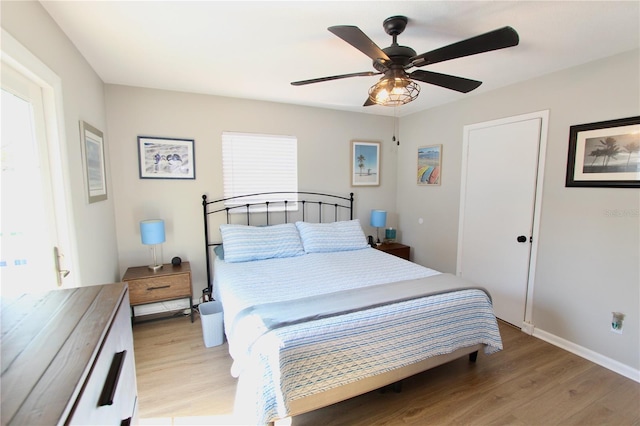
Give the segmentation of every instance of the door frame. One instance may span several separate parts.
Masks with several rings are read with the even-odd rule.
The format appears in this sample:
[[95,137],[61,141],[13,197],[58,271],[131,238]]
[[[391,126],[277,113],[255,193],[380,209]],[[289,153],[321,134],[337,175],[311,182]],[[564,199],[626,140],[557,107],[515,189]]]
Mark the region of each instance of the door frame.
[[63,250],[65,258],[64,266],[73,272],[62,281],[62,288],[75,287],[79,286],[82,281],[80,275],[76,235],[74,225],[73,205],[71,198],[71,189],[69,173],[67,143],[63,105],[63,92],[61,78],[4,29],[1,29],[2,45],[0,49],[0,61],[9,65],[42,88],[42,94],[45,119],[49,161],[54,200],[54,212],[56,220],[58,240],[59,245]]
[[467,125],[463,126],[463,137],[460,198],[456,274],[459,274],[461,270],[464,215],[465,213],[466,184],[470,135],[473,130],[481,129],[535,119],[540,119],[540,139],[539,143],[534,208],[533,215],[532,238],[528,271],[525,311],[525,317],[521,329],[528,334],[533,334],[534,327],[533,316],[533,297],[538,247],[538,241],[540,226],[546,152],[548,129],[549,109],[530,113]]

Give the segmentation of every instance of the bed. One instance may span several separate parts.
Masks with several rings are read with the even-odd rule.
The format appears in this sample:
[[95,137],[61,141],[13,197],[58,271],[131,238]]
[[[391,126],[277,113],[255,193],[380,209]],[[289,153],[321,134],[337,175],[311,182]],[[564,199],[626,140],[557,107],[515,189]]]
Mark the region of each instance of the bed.
[[[289,201],[276,209],[278,202],[270,201],[259,207],[251,201],[234,207],[224,206],[225,199],[210,201],[202,196],[210,292],[223,306],[224,327],[233,361],[231,374],[238,379],[235,411],[251,424],[265,424],[323,407],[399,381],[414,374],[466,355],[474,362],[478,349],[490,354],[503,348],[489,293],[453,275],[439,272],[390,255],[369,246],[359,221],[353,218],[354,198],[315,193],[300,193],[298,197],[312,197],[312,201],[305,199],[292,208]],[[332,196],[332,201],[321,201]]]

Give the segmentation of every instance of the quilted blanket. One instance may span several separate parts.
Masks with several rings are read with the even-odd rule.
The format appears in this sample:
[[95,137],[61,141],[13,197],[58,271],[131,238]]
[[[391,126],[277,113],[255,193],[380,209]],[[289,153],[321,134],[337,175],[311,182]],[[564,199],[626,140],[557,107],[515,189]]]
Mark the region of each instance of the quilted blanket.
[[[264,272],[253,282],[246,270],[256,266],[232,267],[242,275],[242,284],[229,284],[233,275],[224,265],[216,263],[216,283],[225,308],[225,326],[234,362],[233,372],[238,378],[238,392],[236,396],[236,412],[251,416],[250,423],[260,424],[289,415],[288,402],[417,362],[433,356],[450,353],[457,349],[483,343],[487,354],[502,349],[502,344],[489,296],[481,289],[469,288],[443,292],[448,288],[469,286],[453,276],[436,272],[373,250],[362,250],[348,256],[351,271],[343,271],[341,285],[321,284],[327,273],[314,278],[306,268],[306,282],[313,288],[307,292],[321,301],[324,293],[329,303],[332,293],[338,293],[340,288],[363,288],[358,273],[362,272],[374,284],[381,284],[363,270],[369,268],[397,271],[395,276],[418,281],[423,278],[424,293],[406,300],[390,297],[389,303],[368,305],[346,310],[343,314],[316,318],[253,333],[246,328],[234,333],[236,318],[253,303],[259,302],[234,298],[231,288],[238,285],[245,290],[253,284],[254,293],[260,294],[271,286],[288,287],[288,278],[273,282],[265,278],[273,275]],[[292,264],[275,261],[277,270],[282,264],[297,280],[297,287],[301,286],[300,277],[288,270]],[[306,255],[295,259],[299,270],[301,264],[309,261]],[[288,277],[281,269],[272,276]],[[299,293],[288,298],[296,305]],[[354,257],[361,261],[368,257],[368,262],[353,262]],[[343,264],[336,261],[331,271]]]

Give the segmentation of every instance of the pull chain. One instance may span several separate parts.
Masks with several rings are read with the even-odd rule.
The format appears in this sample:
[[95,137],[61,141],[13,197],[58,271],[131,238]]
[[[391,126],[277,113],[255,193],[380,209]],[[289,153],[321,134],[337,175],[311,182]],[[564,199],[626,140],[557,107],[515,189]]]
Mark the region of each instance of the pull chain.
[[398,147],[400,145],[399,134],[397,139],[396,137],[396,129],[397,121],[396,112],[396,108],[394,105],[394,129],[393,134],[392,141],[396,142],[396,143]]

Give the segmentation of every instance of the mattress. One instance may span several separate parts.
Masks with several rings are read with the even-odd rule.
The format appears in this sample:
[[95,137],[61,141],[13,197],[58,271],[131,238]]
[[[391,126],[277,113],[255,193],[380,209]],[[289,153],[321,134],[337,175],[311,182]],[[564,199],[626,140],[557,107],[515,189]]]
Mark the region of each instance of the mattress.
[[[302,298],[327,296],[341,291],[410,280],[424,279],[425,286],[429,285],[429,277],[436,277],[441,273],[370,248],[351,251],[307,254],[295,257],[236,263],[227,263],[217,258],[214,267],[214,292],[223,305],[225,330],[229,343],[229,351],[233,359],[232,374],[239,379],[236,412],[251,416],[250,422],[261,423],[288,416],[288,402],[426,359],[480,343],[485,345],[485,353],[501,350],[502,344],[489,296],[480,289],[466,289],[382,305],[265,331],[253,332],[237,327],[236,322],[243,311],[252,306],[288,300],[295,304]],[[393,285],[385,287],[393,291]]]

